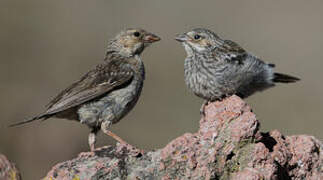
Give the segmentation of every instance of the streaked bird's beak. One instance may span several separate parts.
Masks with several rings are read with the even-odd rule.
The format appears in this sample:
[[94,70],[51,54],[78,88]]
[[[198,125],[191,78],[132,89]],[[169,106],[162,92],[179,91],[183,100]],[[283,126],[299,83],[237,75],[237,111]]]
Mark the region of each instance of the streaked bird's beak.
[[149,43],[151,43],[156,42],[161,40],[161,38],[154,34],[150,33],[148,34],[146,34],[144,38],[144,42]]
[[188,40],[187,35],[185,34],[180,34],[176,36],[175,39],[176,40],[180,42],[184,42]]

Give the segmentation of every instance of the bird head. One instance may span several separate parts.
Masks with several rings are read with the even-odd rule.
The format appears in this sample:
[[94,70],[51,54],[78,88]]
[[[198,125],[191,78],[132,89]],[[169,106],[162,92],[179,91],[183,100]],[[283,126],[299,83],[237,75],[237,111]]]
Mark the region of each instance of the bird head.
[[175,39],[176,40],[182,43],[188,55],[192,55],[196,53],[203,53],[211,51],[215,48],[222,45],[223,44],[223,40],[213,32],[207,29],[199,28],[197,28],[190,31],[176,36]]
[[120,56],[127,57],[131,57],[135,55],[140,55],[146,47],[155,42],[159,41],[160,39],[158,36],[142,29],[127,29],[123,31],[122,31],[113,39],[109,42],[107,54],[110,53],[115,53],[119,55]]

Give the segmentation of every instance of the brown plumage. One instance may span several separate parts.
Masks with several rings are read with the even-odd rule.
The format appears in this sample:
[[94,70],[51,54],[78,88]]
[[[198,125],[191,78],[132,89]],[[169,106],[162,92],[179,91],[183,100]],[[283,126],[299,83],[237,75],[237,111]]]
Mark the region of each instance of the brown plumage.
[[123,140],[108,130],[111,124],[116,123],[132,109],[136,103],[140,95],[143,84],[145,74],[144,70],[144,66],[140,56],[144,49],[152,43],[161,40],[158,36],[141,29],[128,29],[121,32],[113,39],[109,43],[107,50],[106,56],[103,62],[87,73],[79,80],[74,83],[60,93],[46,107],[46,111],[30,119],[11,125],[15,126],[41,119],[47,119],[53,117],[75,120],[79,121],[84,124],[88,125],[92,130],[89,136],[89,144],[92,151],[94,150],[95,138],[96,133],[101,129],[106,134],[111,136],[120,142],[125,143]]

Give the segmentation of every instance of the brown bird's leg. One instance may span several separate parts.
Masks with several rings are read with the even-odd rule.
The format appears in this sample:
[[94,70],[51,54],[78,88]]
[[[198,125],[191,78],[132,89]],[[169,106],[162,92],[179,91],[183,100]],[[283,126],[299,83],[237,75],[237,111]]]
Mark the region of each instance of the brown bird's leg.
[[103,130],[103,132],[113,138],[120,143],[124,145],[129,145],[129,144],[118,136],[112,132],[108,130]]
[[101,124],[101,128],[104,133],[109,136],[113,138],[121,144],[127,147],[129,150],[138,152],[138,153],[142,152],[140,150],[134,147],[125,141],[115,134],[109,130],[108,129],[110,125],[111,124],[107,121],[105,121]]
[[205,107],[208,103],[208,100],[205,100],[200,109],[200,116],[201,114],[204,118],[205,114]]
[[88,137],[88,141],[90,148],[90,149],[92,153],[95,149],[96,137],[96,135],[99,130],[99,128],[93,128]]
[[91,132],[88,137],[88,141],[90,148],[91,151],[93,152],[95,149],[96,135],[95,134]]
[[78,155],[81,157],[88,157],[93,156],[95,150],[96,136],[96,135],[99,130],[99,128],[93,128],[89,134],[88,139],[88,143],[90,147],[90,152],[82,152]]

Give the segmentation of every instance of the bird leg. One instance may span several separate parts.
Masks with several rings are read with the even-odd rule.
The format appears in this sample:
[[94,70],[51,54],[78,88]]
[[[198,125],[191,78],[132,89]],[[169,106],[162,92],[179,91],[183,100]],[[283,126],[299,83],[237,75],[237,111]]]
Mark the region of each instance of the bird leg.
[[200,115],[205,116],[205,106],[208,105],[208,100],[205,100],[200,109]]
[[97,127],[95,128],[93,128],[90,133],[88,137],[88,141],[90,148],[90,149],[92,153],[95,149],[96,137],[97,132],[101,129]]
[[131,145],[115,134],[109,130],[108,129],[109,125],[110,127],[110,123],[106,121],[102,123],[101,126],[102,131],[107,135],[113,138],[117,141],[122,145],[126,147],[129,150],[133,152],[135,152],[134,155],[135,156],[136,156],[141,153],[141,150],[140,150],[136,148]]
[[90,149],[92,153],[95,149],[96,137],[96,133],[92,132],[91,132],[88,137],[88,141],[90,148]]
[[120,143],[124,145],[129,145],[129,144],[118,136],[112,132],[108,130],[103,130],[104,133],[109,136],[113,138]]
[[78,155],[81,157],[89,157],[94,155],[95,147],[96,139],[96,135],[99,129],[97,128],[93,128],[91,132],[89,134],[88,139],[88,143],[90,147],[90,152],[83,152]]

